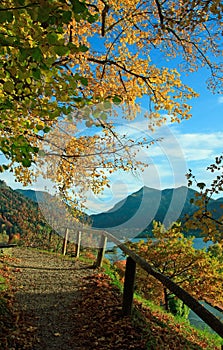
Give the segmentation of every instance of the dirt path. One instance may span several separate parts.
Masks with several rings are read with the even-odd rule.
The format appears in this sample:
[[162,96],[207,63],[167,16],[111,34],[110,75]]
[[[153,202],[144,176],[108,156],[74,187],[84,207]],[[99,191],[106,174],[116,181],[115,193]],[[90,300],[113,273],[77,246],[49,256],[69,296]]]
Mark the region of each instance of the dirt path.
[[15,307],[23,314],[23,318],[28,326],[28,330],[35,335],[34,342],[32,350],[54,350],[64,349],[62,350],[80,349],[80,347],[75,345],[74,340],[75,326],[71,321],[75,313],[74,302],[81,298],[81,290],[84,284],[84,278],[93,274],[94,271],[84,263],[66,260],[53,254],[44,253],[33,249],[15,248],[12,256],[18,259],[14,264],[13,274],[15,278],[13,280],[13,288],[15,288]]
[[213,350],[219,348],[211,342],[208,346],[204,337],[199,338],[195,331],[185,329],[166,314],[151,310],[140,303],[135,301],[133,317],[122,317],[122,295],[119,289],[112,284],[110,278],[101,269],[96,271],[82,263],[64,259],[54,254],[43,253],[34,249],[18,248],[13,249],[13,256],[17,259],[7,259],[6,271],[13,278],[11,282],[14,292],[8,295],[10,304],[9,310],[13,310],[11,318],[5,317],[5,321],[0,319],[0,324],[4,325],[0,345],[0,350],[143,350],[147,349],[156,350],[169,350],[176,349],[193,350],[209,349]]

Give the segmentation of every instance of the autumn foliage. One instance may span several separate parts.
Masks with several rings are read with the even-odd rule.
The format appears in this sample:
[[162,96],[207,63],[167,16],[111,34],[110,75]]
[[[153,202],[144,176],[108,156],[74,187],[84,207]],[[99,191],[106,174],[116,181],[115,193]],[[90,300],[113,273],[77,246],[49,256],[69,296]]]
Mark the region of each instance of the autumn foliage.
[[[213,304],[216,303],[222,304],[223,301],[222,290],[223,275],[222,274],[221,262],[208,252],[204,250],[196,250],[193,246],[193,237],[185,237],[181,232],[181,228],[180,224],[174,224],[170,229],[166,229],[158,223],[154,223],[154,227],[153,232],[155,240],[140,241],[139,243],[129,243],[129,246],[143,258],[150,263],[152,267],[171,279],[192,295],[199,300],[211,299]],[[138,269],[136,284],[137,286],[137,291],[141,293],[147,298],[155,301],[157,304],[164,305],[167,310],[169,309],[169,302],[172,297],[169,292],[159,281],[148,275],[143,269]]]
[[223,202],[221,198],[219,200],[219,206],[216,210],[212,210],[210,202],[213,196],[220,195],[223,191],[223,155],[219,155],[221,156],[216,157],[214,163],[208,166],[206,170],[212,173],[212,179],[209,185],[203,182],[200,182],[190,168],[187,175],[188,181],[188,186],[196,185],[199,190],[199,192],[196,197],[192,201],[198,208],[198,209],[193,216],[187,216],[186,227],[189,229],[195,229],[199,230],[203,234],[206,241],[210,240],[218,243],[222,248],[223,240]]
[[[95,193],[108,184],[108,173],[118,169],[133,170],[138,164],[133,162],[135,153],[131,153],[135,142],[122,137],[115,132],[114,124],[117,105],[122,110],[119,114],[123,120],[135,118],[137,112],[140,108],[139,99],[148,95],[149,107],[145,116],[148,121],[148,128],[153,129],[165,122],[168,118],[173,122],[190,117],[190,106],[188,100],[198,95],[181,81],[180,69],[192,72],[203,66],[209,67],[211,74],[208,86],[217,92],[221,91],[220,41],[222,18],[222,5],[220,1],[148,1],[135,0],[118,2],[113,0],[108,1],[96,0],[89,3],[77,0],[68,2],[64,0],[39,0],[34,3],[24,0],[2,0],[0,7],[0,30],[1,50],[0,81],[1,85],[0,96],[0,124],[1,132],[0,147],[6,159],[5,164],[1,166],[1,170],[12,169],[19,180],[27,184],[34,180],[39,173],[28,169],[35,162],[39,171],[56,183],[63,194],[67,195],[73,184],[82,189],[88,183]],[[182,64],[179,68],[167,68],[168,64],[165,60],[173,60],[180,57]],[[77,131],[80,125],[90,129],[83,136]],[[72,128],[67,135],[67,122]],[[146,140],[147,145],[152,140]],[[96,137],[95,128],[98,132]]]

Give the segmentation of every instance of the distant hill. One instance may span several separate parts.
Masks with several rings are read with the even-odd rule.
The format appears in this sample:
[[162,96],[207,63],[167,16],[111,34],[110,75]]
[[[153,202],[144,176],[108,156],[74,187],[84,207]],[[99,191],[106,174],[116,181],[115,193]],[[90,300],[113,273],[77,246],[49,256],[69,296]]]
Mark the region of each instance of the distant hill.
[[[193,215],[197,207],[189,201],[195,196],[196,192],[195,190],[182,186],[178,188],[172,189],[159,190],[146,187],[141,188],[140,190],[130,195],[118,203],[111,209],[103,213],[91,215],[92,223],[93,227],[107,230],[115,232],[120,231],[125,237],[127,233],[134,236],[143,232],[148,234],[152,228],[152,221],[155,220],[163,223],[167,227],[173,222],[178,220],[183,221],[185,214]],[[219,217],[223,210],[218,204],[223,203],[223,198],[219,198],[218,200],[211,199],[209,208],[216,213],[216,217]]]
[[15,190],[18,194],[19,193],[36,203],[44,200],[47,194],[48,195],[50,196],[51,195],[44,191],[37,191],[29,189],[17,189]]
[[[75,226],[72,215],[71,214],[68,218],[66,210],[68,207],[64,204],[62,204],[61,200],[45,191],[36,191],[28,189],[20,189],[14,190],[7,186],[4,181],[0,181],[0,233],[6,231],[7,234],[14,233],[19,233],[24,236],[26,236],[30,233],[35,234],[36,238],[39,235],[41,241],[41,235],[47,236],[51,232],[56,233],[57,235],[64,236],[65,228],[70,225],[71,228],[69,232],[70,237],[76,235]],[[82,223],[88,223],[88,215],[80,212],[79,217]]]

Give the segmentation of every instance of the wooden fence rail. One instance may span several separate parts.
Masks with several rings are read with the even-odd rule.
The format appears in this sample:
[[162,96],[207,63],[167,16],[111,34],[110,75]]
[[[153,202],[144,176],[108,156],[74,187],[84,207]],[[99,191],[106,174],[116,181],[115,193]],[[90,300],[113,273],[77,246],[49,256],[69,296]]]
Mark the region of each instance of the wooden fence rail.
[[[119,241],[116,237],[107,232],[102,233],[107,236],[108,239],[117,244],[119,248],[149,274],[156,278],[158,280],[174,294],[181,300],[205,322],[209,326],[219,335],[223,338],[223,323],[202,305],[193,297],[190,294],[180,287],[170,279],[154,269],[151,265],[131,250],[124,244]],[[131,310],[131,307],[129,305],[128,310]],[[128,295],[129,303],[131,300]],[[135,291],[132,287],[132,293]],[[123,299],[127,297],[124,294]],[[123,301],[123,304],[127,303]],[[128,278],[128,273],[126,277]]]
[[157,271],[146,261],[130,249],[118,239],[111,234],[105,231],[97,230],[93,230],[101,235],[101,242],[96,261],[94,265],[96,267],[102,266],[102,260],[104,255],[107,239],[115,244],[128,256],[126,266],[124,287],[123,300],[123,315],[130,315],[131,313],[133,301],[134,287],[136,264],[137,264],[149,274],[156,278],[159,281],[170,291],[175,295],[181,300],[193,311],[211,328],[220,336],[223,338],[223,323],[202,305],[196,299],[166,276]]
[[1,249],[6,248],[12,248],[17,246],[17,244],[10,244],[4,243],[0,243],[0,247]]

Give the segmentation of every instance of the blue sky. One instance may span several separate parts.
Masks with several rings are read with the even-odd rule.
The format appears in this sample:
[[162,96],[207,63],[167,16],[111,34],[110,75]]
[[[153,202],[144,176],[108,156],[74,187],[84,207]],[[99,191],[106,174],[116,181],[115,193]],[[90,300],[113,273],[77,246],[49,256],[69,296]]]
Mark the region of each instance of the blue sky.
[[[144,173],[140,172],[134,175],[128,174],[121,172],[111,176],[111,188],[106,190],[104,194],[96,196],[91,193],[88,194],[88,202],[89,212],[97,212],[104,211],[110,208],[117,202],[123,198],[144,186],[146,186],[160,189],[187,185],[187,181],[185,175],[189,168],[193,170],[199,181],[203,181],[209,183],[212,177],[212,173],[205,171],[206,167],[214,161],[214,158],[222,153],[223,149],[223,96],[214,94],[207,89],[206,81],[209,76],[209,72],[205,68],[195,73],[192,73],[188,76],[182,75],[183,81],[201,95],[190,102],[192,106],[192,118],[184,121],[179,124],[169,124],[157,130],[155,134],[152,134],[148,131],[145,119],[140,116],[131,123],[122,122],[118,127],[120,132],[127,132],[130,136],[147,134],[152,137],[163,137],[163,141],[139,153],[138,158],[149,164]],[[7,184],[13,188],[22,188],[21,184],[15,182],[11,174],[7,173],[1,174],[1,179],[5,180]],[[40,180],[38,183],[28,187],[34,189],[43,190],[47,184]],[[146,111],[146,97],[142,102],[142,109]]]
[[[152,137],[163,137],[163,141],[140,153],[139,159],[143,160],[149,164],[145,171],[134,176],[120,172],[112,176],[112,186],[101,195],[97,196],[89,194],[88,203],[90,209],[94,212],[100,212],[112,207],[116,202],[144,186],[161,189],[168,188],[175,188],[181,186],[187,186],[187,180],[185,175],[190,168],[196,176],[197,180],[209,184],[213,178],[213,174],[205,170],[207,166],[213,163],[216,156],[219,156],[223,151],[223,95],[214,94],[208,90],[206,82],[209,76],[209,72],[205,68],[195,73],[192,73],[188,76],[183,75],[183,81],[201,95],[189,102],[192,106],[192,118],[184,121],[179,124],[168,124],[160,128],[154,134],[148,133],[146,121],[139,117],[138,119],[132,122],[129,133],[130,137],[134,132],[139,135],[144,133]],[[122,128],[127,132],[126,123]],[[142,105],[146,110],[146,101]]]

